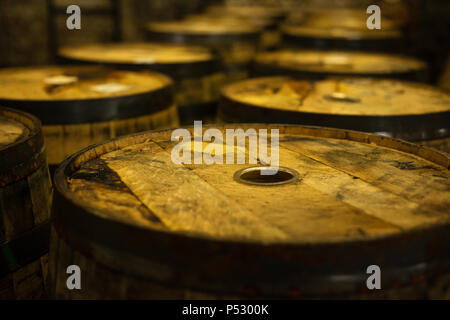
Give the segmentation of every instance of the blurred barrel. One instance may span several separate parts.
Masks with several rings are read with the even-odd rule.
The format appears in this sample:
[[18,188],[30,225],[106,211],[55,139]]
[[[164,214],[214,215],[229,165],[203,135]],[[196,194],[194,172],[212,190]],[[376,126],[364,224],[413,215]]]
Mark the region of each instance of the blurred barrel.
[[172,80],[160,73],[116,71],[108,68],[94,66],[66,67],[48,66],[40,67],[4,69],[0,71],[0,104],[23,110],[36,116],[42,121],[49,165],[51,170],[63,160],[75,152],[87,146],[122,135],[151,129],[176,126],[178,122],[176,107],[173,102]]
[[216,18],[225,17],[234,17],[248,22],[258,27],[262,28],[260,43],[260,49],[266,50],[275,48],[279,46],[281,42],[281,33],[279,29],[279,25],[286,18],[286,13],[284,9],[278,7],[260,6],[253,5],[249,6],[239,5],[241,6],[223,6],[209,6],[203,15],[212,16]]
[[[224,164],[174,164],[171,154],[192,144],[186,137],[183,142],[171,141],[172,131],[151,132],[119,139],[85,149],[64,162],[57,170],[55,178],[55,206],[50,261],[52,292],[57,299],[244,298],[322,298],[326,297],[407,298],[449,298],[450,218],[449,157],[439,152],[402,141],[364,133],[316,127],[247,124],[239,126],[207,127],[215,138],[214,143],[195,141],[194,148]],[[261,175],[268,168],[257,163],[260,158],[249,145],[266,140],[263,129],[273,136],[278,129],[279,169],[275,175]],[[67,265],[79,265],[82,272],[82,290],[67,290]],[[381,270],[381,290],[367,290],[368,266],[377,265]],[[238,147],[226,137],[226,131],[241,129],[250,141]],[[225,164],[227,157],[236,153],[244,155],[248,164]],[[192,126],[183,136],[194,135]]]
[[247,23],[232,23],[220,19],[213,21],[197,21],[187,20],[164,22],[150,23],[147,27],[149,41],[154,41],[170,43],[202,45],[210,48],[219,56],[227,75],[227,81],[241,80],[248,76],[248,68],[251,61],[256,53],[260,34],[260,29]]
[[194,120],[207,120],[215,117],[220,93],[220,88],[225,79],[218,62],[209,50],[203,47],[157,43],[131,43],[111,44],[91,44],[67,47],[61,49],[58,54],[66,60],[73,62],[101,64],[127,70],[146,70],[157,71],[169,75],[175,82],[175,99],[178,109],[181,122],[192,124]]
[[0,107],[0,300],[23,299],[42,299],[47,298],[46,285],[48,266],[49,223],[52,192],[52,188],[46,158],[40,121],[32,115],[8,108]]
[[253,74],[257,76],[285,75],[298,78],[311,79],[320,79],[331,76],[379,77],[386,78],[391,78],[424,82],[428,80],[427,71],[427,67],[425,63],[415,58],[396,55],[343,51],[288,50],[261,53],[256,56],[253,68]]
[[190,15],[185,18],[186,21],[190,21],[194,23],[210,23],[214,24],[221,23],[219,24],[238,25],[248,24],[260,31],[257,49],[262,51],[274,49],[280,45],[281,41],[281,34],[278,28],[278,23],[272,19],[256,16],[246,17],[238,15],[214,14],[208,14]]
[[450,94],[431,86],[415,83],[384,79],[360,78],[334,78],[316,81],[306,81],[296,80],[286,77],[268,77],[248,80],[235,83],[223,88],[219,111],[219,117],[226,122],[287,123],[331,127],[375,133],[406,140],[420,142],[450,153]]
[[321,10],[312,10],[306,14],[300,23],[292,24],[287,24],[282,27],[283,41],[287,46],[303,48],[335,50],[355,50],[362,51],[399,52],[404,51],[406,44],[402,28],[396,21],[383,16],[382,11],[381,25],[381,29],[377,30],[372,30],[368,29],[366,22],[369,16],[364,10],[356,9],[323,9]]

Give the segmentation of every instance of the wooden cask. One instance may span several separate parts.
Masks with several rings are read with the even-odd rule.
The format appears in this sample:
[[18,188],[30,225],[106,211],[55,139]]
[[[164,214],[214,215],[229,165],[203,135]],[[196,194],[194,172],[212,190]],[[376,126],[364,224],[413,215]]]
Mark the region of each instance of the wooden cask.
[[147,70],[160,72],[168,75],[175,81],[175,98],[181,122],[192,124],[194,120],[207,120],[215,118],[220,93],[220,89],[225,77],[216,58],[208,48],[193,46],[158,43],[111,43],[107,44],[90,44],[66,47],[60,49],[59,56],[70,62],[101,64],[127,70]]
[[4,69],[0,71],[0,104],[23,110],[36,116],[42,121],[49,165],[51,170],[68,156],[90,145],[122,135],[158,128],[173,127],[178,124],[177,110],[173,100],[173,89],[172,80],[160,73],[117,71],[105,67],[89,66],[63,67],[55,66]]
[[396,21],[383,16],[381,19],[382,28],[379,30],[369,30],[366,23],[369,16],[364,10],[356,9],[323,9],[321,10],[311,10],[307,12],[301,22],[297,24],[285,24],[282,28],[283,41],[285,45],[291,47],[333,50],[351,50],[366,51],[389,52],[400,52],[405,50],[405,36],[401,28]]
[[269,77],[246,80],[229,85],[223,89],[218,118],[226,122],[285,123],[331,127],[369,132],[426,144],[446,152],[450,152],[450,94],[440,89],[424,84],[385,79],[363,78],[332,78],[316,81],[295,80],[287,77]]
[[[52,294],[59,299],[266,298],[449,298],[450,218],[449,155],[400,140],[358,132],[314,127],[242,124],[216,127],[214,143],[195,141],[194,148],[224,163],[229,155],[244,154],[247,164],[174,164],[171,154],[181,145],[171,139],[172,131],[149,132],[118,139],[85,149],[68,159],[58,168],[55,178],[55,205],[50,260]],[[276,175],[266,176],[259,174],[268,167],[260,165],[261,154],[254,154],[247,141],[240,146],[220,136],[225,130],[238,128],[262,142],[265,129],[274,136],[278,130],[279,169]],[[77,264],[81,271],[81,290],[67,290],[66,267]],[[381,267],[381,290],[367,290],[367,268],[373,265]],[[188,130],[192,138],[194,130],[191,126]],[[213,128],[205,125],[202,130]],[[192,144],[187,138],[183,143]]]
[[424,82],[428,80],[427,64],[415,58],[396,55],[371,53],[344,51],[325,51],[285,49],[277,51],[261,53],[256,56],[253,71],[253,76],[262,76],[285,75],[306,79],[320,79],[331,76],[377,77],[398,79]]
[[48,268],[48,251],[50,223],[49,223],[52,194],[52,188],[47,163],[40,121],[32,115],[8,108],[0,107],[0,300],[25,299],[43,299],[47,297],[46,285]]
[[223,20],[211,21],[196,21],[185,19],[186,20],[163,22],[156,22],[148,24],[147,28],[148,34],[148,40],[161,42],[172,43],[200,45],[209,47],[217,53],[225,69],[227,76],[227,81],[232,82],[232,81],[244,79],[248,76],[248,68],[257,51],[260,29],[248,23],[239,23],[241,24],[230,23]]

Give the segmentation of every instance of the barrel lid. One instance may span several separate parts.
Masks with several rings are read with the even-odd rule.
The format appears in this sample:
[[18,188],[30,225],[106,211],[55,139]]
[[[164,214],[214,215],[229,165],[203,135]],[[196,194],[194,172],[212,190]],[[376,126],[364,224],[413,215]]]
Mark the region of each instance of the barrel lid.
[[0,115],[0,148],[5,148],[12,144],[18,140],[28,135],[29,133],[29,129],[19,122],[13,119],[9,119],[4,117]]
[[44,147],[40,121],[35,117],[27,113],[4,107],[0,107],[0,187],[23,178],[43,164],[45,156],[44,151]]
[[373,116],[396,116],[417,114],[421,115],[431,113],[450,112],[450,94],[438,88],[428,85],[418,83],[386,79],[362,78],[331,78],[314,81],[297,80],[287,77],[268,77],[266,78],[256,78],[233,83],[223,89],[223,94],[226,98],[240,102],[251,104],[255,106],[303,112],[309,112],[327,114]]
[[[442,186],[449,184],[448,156],[389,138],[334,129],[313,128],[294,126],[231,125],[218,129],[224,132],[228,128],[279,129],[279,152],[280,166],[298,171],[299,177],[291,183],[273,186],[243,184],[236,181],[235,173],[240,169],[252,166],[247,164],[180,165],[172,163],[171,152],[178,142],[171,142],[172,130],[135,135],[89,148],[73,156],[59,168],[56,180],[57,186],[64,195],[86,209],[95,208],[91,214],[150,229],[154,228],[155,222],[139,214],[141,208],[126,206],[128,200],[136,196],[135,201],[157,217],[159,228],[176,233],[197,235],[232,241],[245,240],[254,242],[289,243],[348,241],[377,238],[429,226],[449,220],[448,201],[449,189]],[[102,203],[96,196],[96,187],[103,194],[107,189],[118,196],[104,198]],[[121,205],[129,211],[118,214],[117,207]],[[251,157],[247,144],[243,149],[247,157]],[[231,151],[222,152],[215,150],[224,157]],[[203,149],[211,143],[203,141]],[[332,229],[325,227],[331,223]]]
[[286,10],[280,7],[271,6],[243,5],[215,5],[209,6],[206,10],[206,14],[223,15],[231,15],[245,17],[254,17],[272,19],[283,19],[286,15]]
[[251,35],[256,36],[259,32],[259,28],[255,27],[248,23],[230,23],[224,20],[220,20],[216,21],[195,21],[185,20],[161,22],[152,22],[148,24],[148,30],[152,32],[175,34],[206,35]]
[[[323,290],[322,284],[342,286],[342,282],[365,287],[367,265],[379,263],[385,280],[400,277],[434,268],[439,261],[448,259],[450,218],[449,157],[437,151],[390,138],[351,131],[313,127],[243,124],[214,127],[223,133],[228,129],[254,129],[257,137],[264,130],[279,129],[279,175],[262,180],[249,166],[261,168],[261,164],[175,164],[171,158],[171,152],[178,142],[171,141],[172,131],[149,132],[121,138],[85,149],[65,161],[55,173],[55,227],[60,236],[85,254],[93,255],[129,274],[138,274],[175,285],[231,292],[244,289],[245,285],[252,284],[259,290],[283,296],[296,285],[311,290]],[[240,151],[253,158],[248,145],[223,150],[207,148],[209,141],[193,147],[215,155]],[[164,273],[153,272],[153,268],[138,268],[144,260],[166,269]],[[229,142],[215,138],[215,146]],[[94,248],[108,248],[106,256]],[[192,136],[194,128],[187,128]],[[116,259],[124,255],[128,259]]]
[[295,71],[317,73],[327,74],[331,73],[336,74],[361,75],[361,74],[370,75],[387,74],[406,73],[414,71],[421,71],[426,70],[426,64],[418,59],[397,55],[357,52],[339,51],[301,50],[287,49],[271,52],[261,53],[257,55],[255,61],[260,66],[271,66],[282,69]]
[[317,27],[305,25],[284,25],[281,29],[284,34],[296,37],[308,37],[332,39],[359,40],[393,39],[400,39],[402,35],[401,31],[397,30],[382,29],[381,31],[375,32],[366,28],[364,29],[357,29],[341,27]]
[[298,25],[301,25],[307,27],[324,29],[335,28],[339,28],[347,30],[360,31],[379,35],[387,31],[399,30],[402,26],[403,21],[399,19],[394,19],[384,14],[384,10],[381,10],[382,30],[369,30],[366,23],[369,15],[367,13],[365,9],[351,8],[338,8],[316,9],[312,8],[305,11],[302,19]]
[[264,17],[254,16],[245,17],[245,16],[221,14],[219,15],[209,13],[207,14],[192,14],[185,17],[185,20],[196,23],[216,23],[233,25],[240,24],[249,24],[261,30],[273,28],[277,26],[277,22],[272,19]]
[[[105,121],[152,113],[171,104],[172,82],[170,78],[159,73],[151,72],[142,72],[120,71],[104,67],[92,66],[45,66],[41,67],[9,68],[0,70],[0,103],[29,112],[39,117],[46,124],[56,124]],[[142,105],[142,101],[151,97],[155,99],[154,103]],[[132,101],[135,105],[129,106]]]
[[162,43],[109,43],[105,44],[89,44],[63,47],[59,51],[60,56],[71,61],[83,63],[92,63],[110,65],[121,67],[126,67],[132,69],[145,69],[159,71],[174,77],[181,76],[192,76],[204,74],[210,74],[217,70],[217,59],[208,48],[197,46]]
[[384,79],[360,78],[332,78],[315,81],[308,81],[296,80],[286,77],[268,77],[247,80],[231,84],[222,90],[222,100],[219,113],[224,120],[241,122],[256,121],[271,121],[275,123],[292,123],[312,125],[319,125],[373,132],[410,140],[433,139],[450,136],[448,125],[450,118],[450,94],[432,86],[416,83]]

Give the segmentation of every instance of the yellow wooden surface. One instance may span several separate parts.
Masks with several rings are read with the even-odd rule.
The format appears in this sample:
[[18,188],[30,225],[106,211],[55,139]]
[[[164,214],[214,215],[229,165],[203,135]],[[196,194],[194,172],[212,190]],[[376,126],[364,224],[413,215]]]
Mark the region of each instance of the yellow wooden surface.
[[172,82],[169,78],[159,73],[141,72],[114,71],[110,69],[99,67],[89,67],[69,66],[65,67],[55,66],[43,67],[11,68],[0,70],[0,99],[17,100],[77,100],[117,97],[144,93],[163,88]]
[[93,62],[105,62],[109,63],[142,64],[163,64],[167,63],[174,64],[187,64],[196,62],[211,61],[213,57],[210,51],[206,48],[196,46],[156,43],[109,43],[107,44],[90,44],[65,47],[60,49],[59,53],[62,57]]
[[364,78],[330,79],[317,81],[313,83],[295,80],[284,77],[269,77],[242,81],[230,85],[223,89],[224,96],[231,100],[260,107],[283,110],[340,115],[379,116],[416,115],[450,111],[450,94],[444,91],[431,86],[421,84],[391,80],[383,80]]
[[2,117],[0,117],[0,148],[5,147],[13,143],[23,136],[26,135],[29,131],[24,125],[16,121]]
[[427,67],[423,62],[416,59],[394,55],[371,53],[355,52],[333,51],[299,50],[293,50],[286,49],[277,51],[258,54],[255,59],[257,63],[265,64],[283,67],[294,70],[314,72],[338,72],[354,74],[367,74],[394,73],[423,70]]
[[[128,199],[131,195],[160,220],[156,228],[166,228],[176,232],[237,240],[248,240],[266,242],[303,242],[353,241],[394,234],[450,222],[450,203],[449,158],[415,146],[382,137],[370,137],[363,133],[351,134],[344,131],[299,129],[299,127],[280,127],[280,165],[296,170],[301,178],[293,183],[276,186],[255,186],[238,183],[232,177],[237,170],[253,165],[243,164],[208,165],[204,164],[176,165],[171,161],[170,152],[175,143],[170,141],[170,132],[149,134],[144,143],[135,144],[133,137],[115,143],[119,150],[103,154],[106,149],[102,147],[95,152],[128,188],[124,197]],[[108,208],[108,200],[104,198],[94,199],[79,186],[85,182],[77,180],[75,188],[69,179],[69,187],[91,205],[99,207],[103,216],[124,222],[123,213]],[[154,224],[141,222],[146,216],[133,204],[126,215],[130,223],[149,228],[155,228]],[[75,162],[93,157],[87,154]],[[124,199],[123,210],[127,203]],[[115,197],[115,204],[120,198]]]

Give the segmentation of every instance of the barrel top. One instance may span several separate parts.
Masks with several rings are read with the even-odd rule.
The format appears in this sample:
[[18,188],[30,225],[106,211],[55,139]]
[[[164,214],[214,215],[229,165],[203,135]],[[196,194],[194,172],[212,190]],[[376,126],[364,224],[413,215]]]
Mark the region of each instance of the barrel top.
[[286,11],[280,7],[270,6],[259,6],[247,5],[249,6],[241,5],[236,6],[218,5],[214,5],[207,8],[206,13],[211,14],[218,14],[233,15],[245,17],[252,17],[275,18],[281,18],[286,15]]
[[29,129],[27,128],[21,123],[15,120],[6,118],[0,114],[0,150],[14,143],[29,133]]
[[247,34],[251,35],[259,33],[259,28],[247,23],[231,23],[228,21],[219,19],[215,21],[211,20],[211,21],[200,20],[196,21],[185,20],[161,22],[152,22],[147,25],[148,30],[154,32],[177,34],[178,33],[182,34],[203,35],[217,35],[228,34],[232,35],[237,34]]
[[18,110],[2,107],[0,107],[0,188],[24,178],[43,164],[45,159],[44,145],[40,121],[35,116]]
[[450,94],[432,86],[416,83],[384,79],[360,78],[332,78],[311,82],[293,79],[286,77],[268,77],[247,80],[231,84],[223,89],[223,96],[230,100],[258,107],[292,111],[340,115],[379,116],[417,115],[441,112],[450,112]]
[[261,53],[256,56],[256,63],[266,65],[281,67],[291,70],[307,72],[328,73],[365,74],[375,74],[397,73],[421,70],[426,70],[426,64],[418,59],[396,55],[357,52],[335,51],[297,50],[280,50],[278,51]]
[[[56,189],[71,202],[93,215],[150,230],[188,236],[211,238],[230,241],[245,241],[271,243],[321,243],[369,240],[401,234],[406,232],[450,223],[450,201],[449,156],[436,151],[398,140],[357,132],[315,127],[240,124],[217,127],[223,134],[228,129],[254,129],[259,134],[259,129],[279,129],[279,173],[263,180],[269,184],[261,185],[261,176],[239,170],[260,165],[247,163],[256,156],[249,151],[247,141],[245,147],[225,146],[232,143],[223,135],[223,140],[216,138],[212,145],[208,142],[197,142],[193,147],[211,155],[220,156],[225,160],[227,152],[246,152],[246,164],[174,164],[171,159],[171,151],[180,143],[171,141],[172,131],[149,132],[119,139],[86,149],[65,162],[56,173]],[[192,135],[194,128],[187,128]],[[279,184],[282,180],[290,183]]]
[[58,52],[62,57],[83,61],[105,63],[114,63],[143,65],[162,64],[189,64],[189,63],[210,61],[214,59],[212,54],[208,48],[196,46],[156,43],[110,43],[106,44],[92,44],[64,47]]
[[217,23],[230,25],[249,24],[259,29],[263,29],[272,26],[276,26],[276,22],[268,18],[264,17],[254,16],[248,17],[236,15],[215,15],[210,13],[208,14],[194,14],[186,16],[184,20],[194,23],[210,23],[217,24]]
[[66,67],[58,66],[45,66],[41,67],[9,68],[0,70],[0,100],[41,101],[49,101],[72,100],[95,99],[127,96],[152,92],[161,89],[170,85],[172,81],[167,77],[159,73],[145,72],[140,72],[118,71],[103,67],[89,66],[70,66]]
[[382,17],[382,30],[368,30],[366,23],[368,16],[365,9],[347,8],[327,8],[327,10],[319,9],[309,9],[304,12],[303,18],[297,26],[299,26],[314,28],[318,28],[323,30],[333,28],[343,29],[347,30],[360,31],[367,36],[379,36],[383,34],[390,34],[391,31],[396,31],[399,35],[401,26],[402,28],[402,23],[397,19],[393,19],[390,17],[383,15],[384,11],[381,11]]
[[282,32],[288,35],[300,37],[311,37],[335,39],[358,40],[392,39],[395,39],[403,37],[401,31],[393,29],[383,29],[380,31],[374,32],[366,28],[357,29],[342,27],[320,27],[304,25],[286,25],[282,27]]

